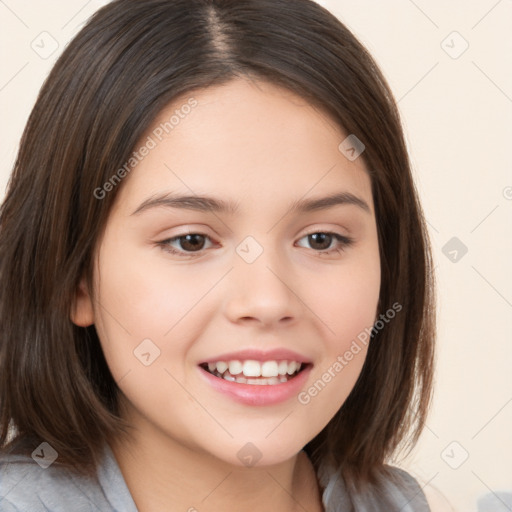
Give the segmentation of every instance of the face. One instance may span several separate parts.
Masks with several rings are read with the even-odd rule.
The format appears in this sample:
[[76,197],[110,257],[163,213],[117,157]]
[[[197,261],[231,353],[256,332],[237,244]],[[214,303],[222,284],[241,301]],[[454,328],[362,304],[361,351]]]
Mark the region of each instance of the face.
[[[96,252],[93,299],[86,292],[79,295],[73,318],[78,325],[95,324],[109,368],[122,393],[123,414],[142,433],[157,435],[171,445],[175,443],[241,467],[245,454],[261,457],[259,464],[276,464],[295,455],[324,428],[345,401],[360,373],[368,348],[355,339],[375,322],[380,285],[380,260],[370,180],[361,158],[350,161],[338,148],[347,135],[327,116],[288,91],[266,83],[237,79],[226,85],[206,89],[186,97],[165,109],[136,148],[146,145],[135,168],[124,179]],[[177,109],[179,113],[170,129],[169,121]]]

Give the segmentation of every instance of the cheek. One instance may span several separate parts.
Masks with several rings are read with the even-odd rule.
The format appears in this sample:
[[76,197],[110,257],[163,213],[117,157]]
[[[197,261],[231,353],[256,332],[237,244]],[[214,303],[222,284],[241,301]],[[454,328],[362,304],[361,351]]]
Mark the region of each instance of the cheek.
[[126,257],[127,251],[123,251],[124,245],[119,240],[102,246],[98,263],[100,270],[95,281],[96,299],[94,306],[95,312],[95,324],[108,363],[112,373],[116,379],[150,361],[156,361],[150,365],[162,365],[164,358],[159,356],[166,354],[171,350],[170,358],[175,359],[187,349],[186,340],[181,343],[176,337],[180,325],[212,284],[207,282],[194,282],[193,276],[179,268],[171,274],[153,258],[150,262],[143,252],[129,251],[131,257]]
[[322,283],[316,282],[315,291],[311,302],[315,304],[315,312],[325,325],[328,344],[328,349],[331,354],[333,350],[344,350],[357,335],[373,325],[376,319],[380,290],[380,267],[378,258],[373,258],[366,263],[363,261],[340,268],[339,272],[326,276]]
[[170,264],[158,248],[130,251],[131,255],[127,258],[123,255],[122,244],[115,248],[110,244],[105,246],[100,257],[101,276],[97,284],[101,304],[124,328],[135,336],[153,336],[161,338],[189,313],[215,282],[215,275],[210,276],[191,271],[184,265]]
[[304,389],[298,397],[298,402],[307,408],[310,415],[321,419],[326,424],[341,407],[352,390],[359,376],[366,358],[371,329],[375,322],[380,291],[380,268],[378,259],[373,259],[365,264],[348,266],[330,279],[326,279],[323,287],[316,288],[317,292],[312,298],[316,308],[315,312],[321,319],[324,326],[324,351],[322,359],[315,369],[308,387]]

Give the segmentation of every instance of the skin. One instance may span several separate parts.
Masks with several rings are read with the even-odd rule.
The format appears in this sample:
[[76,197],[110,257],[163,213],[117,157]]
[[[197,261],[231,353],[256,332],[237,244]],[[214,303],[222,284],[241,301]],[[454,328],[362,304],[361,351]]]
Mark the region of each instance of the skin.
[[[95,324],[108,365],[120,388],[122,416],[134,426],[133,440],[119,439],[111,445],[139,511],[215,511],[236,509],[240,511],[322,511],[321,494],[312,465],[302,448],[328,424],[353,388],[366,357],[365,347],[306,405],[299,403],[296,395],[287,401],[269,406],[252,406],[239,403],[211,388],[199,374],[198,363],[225,352],[249,348],[263,349],[288,348],[308,357],[314,364],[304,390],[310,387],[350,346],[359,333],[375,322],[380,285],[380,259],[370,180],[361,157],[351,162],[337,148],[347,135],[326,115],[289,91],[264,82],[236,79],[225,85],[202,90],[192,95],[199,103],[124,179],[95,254],[94,300],[82,282],[72,317],[77,326]],[[133,213],[147,199],[165,192],[210,196],[239,203],[239,214],[204,212],[160,206]],[[290,212],[293,201],[327,196],[335,192],[350,192],[367,203],[369,211],[351,203],[309,212]],[[134,356],[133,350],[148,337],[160,349],[160,356],[147,367]],[[264,251],[253,263],[247,263],[235,250],[247,236],[252,236]],[[245,467],[236,453],[250,441],[263,456],[254,467]],[[160,242],[189,233],[202,233],[196,252],[183,238],[167,244],[185,255],[170,254]],[[166,108],[140,142],[190,98],[189,94]],[[345,248],[333,238],[325,242],[312,240],[309,234],[334,232],[354,240]]]

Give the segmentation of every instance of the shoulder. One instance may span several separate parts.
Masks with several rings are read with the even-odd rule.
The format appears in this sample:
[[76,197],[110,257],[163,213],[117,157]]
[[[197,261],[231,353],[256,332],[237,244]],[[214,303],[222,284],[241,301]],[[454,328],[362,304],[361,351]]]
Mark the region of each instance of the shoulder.
[[0,507],[1,511],[37,512],[41,511],[62,512],[71,510],[84,511],[97,510],[91,501],[94,494],[94,482],[82,477],[72,475],[70,471],[54,464],[46,468],[42,467],[30,457],[22,455],[0,455]]
[[[103,483],[96,477],[90,477],[78,474],[56,463],[52,464],[45,468],[40,465],[31,457],[24,455],[0,454],[0,511],[5,512],[103,512],[119,510],[113,503],[124,493],[123,499],[131,500],[119,471],[114,473],[117,480],[113,479],[109,472],[108,464],[99,469],[99,473],[104,475]],[[130,511],[137,509],[128,505],[125,510]],[[109,487],[109,491],[105,494],[105,487]],[[113,501],[107,494],[114,495]]]
[[414,477],[404,470],[393,466],[385,466],[385,472],[382,481],[385,489],[395,500],[402,507],[401,512],[429,512],[430,510],[428,503],[422,488]]
[[400,510],[400,512],[431,512],[428,503],[419,483],[407,472],[397,467],[384,465],[376,474],[373,482],[357,486],[345,481],[341,475],[340,469],[335,469],[332,463],[324,462],[321,467],[319,473],[319,481],[323,488],[322,499],[326,512],[341,512],[345,510],[352,510],[356,512],[387,512],[391,510]]

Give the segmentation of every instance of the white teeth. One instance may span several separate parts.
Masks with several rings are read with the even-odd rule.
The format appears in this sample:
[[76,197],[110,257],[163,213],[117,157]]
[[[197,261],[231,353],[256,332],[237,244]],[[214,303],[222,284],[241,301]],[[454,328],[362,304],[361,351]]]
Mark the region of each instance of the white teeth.
[[242,371],[243,367],[241,362],[237,360],[233,361],[229,361],[229,372],[233,375],[237,375],[241,373],[242,373]]
[[229,372],[225,372],[223,376],[215,372],[217,376],[226,380],[242,384],[259,385],[274,385],[287,382],[291,377],[285,376],[274,377],[268,378],[247,378],[242,376],[238,376],[234,377]]
[[257,361],[252,360],[248,360],[243,362],[243,374],[248,377],[260,377],[261,375],[261,364]]
[[287,373],[290,375],[294,373],[298,368],[300,365],[301,364],[294,362],[296,361],[292,361],[288,363]]
[[277,377],[278,375],[278,363],[275,361],[265,361],[261,366],[261,375],[264,377]]
[[[271,377],[273,378],[264,378],[246,379],[246,383],[248,384],[257,385],[275,385],[280,383],[280,381],[275,377]],[[283,382],[287,382],[287,379],[284,381]]]
[[216,363],[216,368],[218,372],[222,374],[223,373],[228,369],[228,365],[227,363],[223,361],[220,361]]
[[278,365],[278,374],[281,375],[285,375],[287,372],[288,365],[287,361],[280,361]]
[[302,364],[296,361],[277,361],[273,360],[261,362],[254,360],[247,360],[243,361],[237,360],[225,361],[209,362],[207,365],[210,372],[219,376],[226,378],[227,380],[258,385],[272,384],[287,381],[289,375],[292,375],[301,369]]
[[258,385],[264,384],[264,382],[262,382],[266,379],[260,379],[254,378],[256,379],[247,379],[247,384]]

